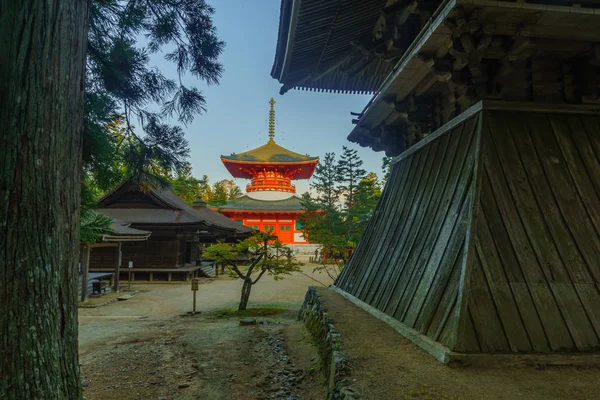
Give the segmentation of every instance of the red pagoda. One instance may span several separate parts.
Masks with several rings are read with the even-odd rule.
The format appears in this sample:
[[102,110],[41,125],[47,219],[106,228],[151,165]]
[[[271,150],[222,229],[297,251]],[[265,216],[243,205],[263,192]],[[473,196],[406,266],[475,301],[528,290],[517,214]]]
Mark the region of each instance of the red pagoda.
[[224,215],[242,224],[257,230],[270,232],[278,236],[279,240],[285,244],[304,244],[308,243],[302,232],[302,227],[298,220],[299,215],[303,212],[300,199],[296,194],[296,189],[292,181],[299,179],[309,179],[315,171],[319,158],[300,154],[289,150],[277,144],[274,139],[275,129],[275,115],[274,108],[275,100],[271,98],[270,103],[269,128],[269,141],[264,145],[244,153],[221,156],[221,160],[233,177],[249,179],[250,183],[246,187],[246,196],[230,201],[220,209]]

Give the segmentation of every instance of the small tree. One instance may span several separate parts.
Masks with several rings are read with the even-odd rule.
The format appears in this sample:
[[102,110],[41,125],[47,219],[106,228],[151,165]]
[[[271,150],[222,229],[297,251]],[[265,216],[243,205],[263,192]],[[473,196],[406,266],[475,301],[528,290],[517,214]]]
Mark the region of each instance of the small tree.
[[[242,279],[243,283],[238,311],[246,310],[252,287],[266,274],[270,275],[276,280],[281,280],[284,276],[300,270],[301,263],[297,262],[291,249],[281,244],[273,235],[263,232],[259,232],[252,236],[233,245],[226,243],[216,243],[205,250],[206,257],[214,259],[216,263],[229,267],[233,274]],[[247,256],[251,264],[246,268],[239,267],[239,256]]]

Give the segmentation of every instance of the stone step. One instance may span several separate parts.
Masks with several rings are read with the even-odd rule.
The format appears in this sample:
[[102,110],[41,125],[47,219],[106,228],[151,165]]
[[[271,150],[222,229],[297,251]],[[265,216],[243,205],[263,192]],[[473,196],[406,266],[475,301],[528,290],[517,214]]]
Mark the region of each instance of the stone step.
[[202,274],[208,277],[212,277],[211,278],[216,276],[214,268],[211,266],[203,266],[199,269],[202,271]]

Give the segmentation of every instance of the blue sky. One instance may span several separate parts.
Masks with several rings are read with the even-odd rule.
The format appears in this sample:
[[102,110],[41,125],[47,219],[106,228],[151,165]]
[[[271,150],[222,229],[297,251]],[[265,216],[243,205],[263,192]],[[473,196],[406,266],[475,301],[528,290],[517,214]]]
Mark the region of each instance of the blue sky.
[[[255,0],[251,1],[231,0],[208,0],[215,9],[213,21],[219,36],[227,44],[221,59],[225,71],[218,86],[208,86],[192,77],[187,77],[184,84],[197,86],[203,93],[207,101],[207,112],[196,117],[194,121],[185,128],[191,151],[191,160],[194,176],[208,175],[212,182],[231,177],[220,161],[220,154],[238,153],[264,144],[268,138],[268,124],[269,98],[274,97],[276,101],[276,140],[280,145],[300,153],[323,157],[326,152],[341,153],[342,145],[357,149],[364,162],[364,169],[381,174],[381,160],[384,155],[348,142],[345,138],[352,128],[350,111],[360,112],[370,99],[367,95],[333,94],[292,90],[283,96],[279,95],[280,84],[270,76],[277,40],[280,0]],[[155,64],[169,76],[175,76],[175,70],[167,61],[159,60]],[[296,181],[299,194],[308,190],[308,180]],[[247,181],[238,179],[236,183],[244,190]]]

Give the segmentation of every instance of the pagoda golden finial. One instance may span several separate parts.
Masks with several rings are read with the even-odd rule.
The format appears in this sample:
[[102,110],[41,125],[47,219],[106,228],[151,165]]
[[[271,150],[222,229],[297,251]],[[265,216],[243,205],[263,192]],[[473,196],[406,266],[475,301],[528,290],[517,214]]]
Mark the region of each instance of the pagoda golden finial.
[[269,141],[274,141],[275,131],[275,113],[274,106],[275,102],[274,98],[271,98],[269,102],[270,104],[269,125]]

